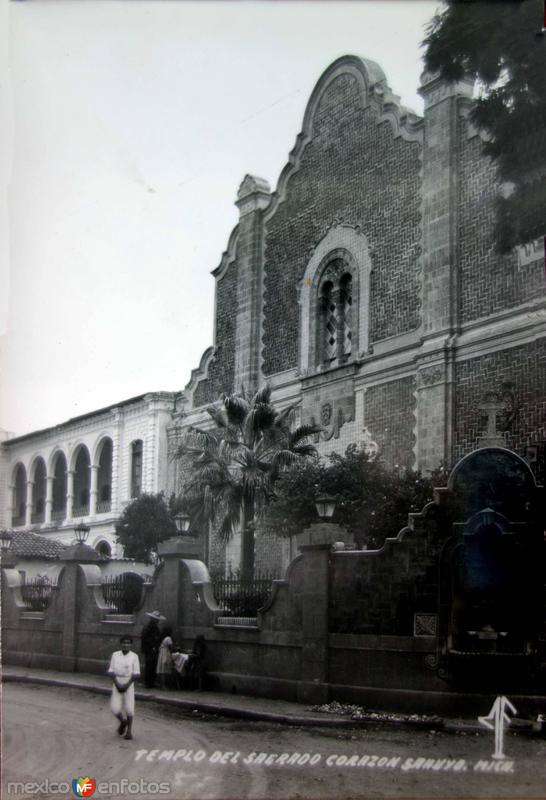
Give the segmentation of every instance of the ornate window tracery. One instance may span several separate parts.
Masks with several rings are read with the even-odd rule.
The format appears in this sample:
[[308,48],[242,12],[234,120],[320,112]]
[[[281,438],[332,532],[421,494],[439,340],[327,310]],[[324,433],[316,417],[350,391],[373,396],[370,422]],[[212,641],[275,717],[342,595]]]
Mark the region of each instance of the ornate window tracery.
[[299,286],[300,324],[299,357],[299,373],[305,376],[322,370],[339,366],[365,355],[368,350],[368,337],[371,261],[367,239],[358,226],[347,225],[335,220],[324,236],[312,250]]
[[343,258],[334,258],[326,266],[319,282],[317,348],[317,366],[327,367],[343,363],[349,359],[353,351],[353,333],[354,329],[352,283],[352,276],[349,265]]

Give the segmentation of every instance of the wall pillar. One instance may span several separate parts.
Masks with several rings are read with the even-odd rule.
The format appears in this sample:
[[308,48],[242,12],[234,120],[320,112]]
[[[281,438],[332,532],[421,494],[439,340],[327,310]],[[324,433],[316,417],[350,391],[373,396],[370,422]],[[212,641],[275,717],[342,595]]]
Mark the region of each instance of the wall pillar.
[[62,575],[63,609],[63,629],[62,652],[63,661],[62,670],[69,672],[77,672],[79,607],[78,594],[80,579],[79,564],[84,563],[92,563],[100,561],[100,557],[90,546],[77,544],[68,548],[60,559],[65,563]]
[[45,515],[44,520],[46,525],[51,523],[52,519],[53,493],[54,476],[47,476],[46,483]]
[[16,503],[15,494],[16,488],[14,484],[10,484],[8,487],[8,502],[6,511],[7,515],[6,524],[7,527],[11,527],[13,523],[13,519],[14,511]]
[[[111,486],[111,513],[117,513],[121,511],[122,502],[125,498],[128,502],[131,494],[132,457],[131,448],[127,448],[124,438],[123,421],[123,415],[119,408],[113,411],[115,422],[115,432],[113,436]],[[124,462],[125,463],[126,485],[125,496],[122,498],[122,475]]]
[[67,493],[66,516],[66,520],[71,520],[73,515],[74,499],[74,482],[75,470],[67,470]]
[[26,485],[26,495],[25,518],[25,526],[28,527],[32,524],[32,520],[31,520],[33,508],[34,496],[34,482],[29,480]]
[[90,499],[89,514],[94,516],[97,512],[97,498],[98,492],[97,488],[98,482],[98,471],[99,467],[96,465],[91,465],[90,468],[91,472],[90,481]]
[[249,393],[257,391],[260,381],[261,326],[262,281],[263,267],[263,210],[270,204],[270,185],[263,178],[247,175],[240,186],[236,203],[240,212],[237,254],[238,271],[237,292],[236,341],[235,347],[236,359],[235,366],[234,387],[237,392],[243,385]]
[[417,419],[417,467],[422,470],[433,470],[441,464],[451,466],[454,417],[454,368],[459,316],[458,214],[458,165],[459,117],[461,105],[471,102],[474,81],[466,80],[451,84],[444,81],[437,74],[423,73],[419,93],[424,97],[423,191],[423,295],[422,310],[423,342],[417,362],[418,378]]
[[302,654],[301,681],[298,687],[298,701],[308,703],[323,703],[328,701],[328,615],[329,593],[329,556],[332,544],[310,544],[299,546],[303,555],[302,618]]
[[184,588],[181,573],[181,560],[186,559],[194,559],[202,562],[204,545],[202,537],[186,536],[175,536],[158,544],[158,554],[164,559],[163,572],[161,584],[163,588],[163,595],[160,599],[161,604],[159,609],[175,632],[183,626],[185,613],[183,600]]

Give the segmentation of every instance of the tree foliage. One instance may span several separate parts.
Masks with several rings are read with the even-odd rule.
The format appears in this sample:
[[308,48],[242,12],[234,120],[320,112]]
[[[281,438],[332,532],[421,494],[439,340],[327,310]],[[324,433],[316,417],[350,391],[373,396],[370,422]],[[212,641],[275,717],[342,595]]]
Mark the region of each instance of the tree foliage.
[[507,197],[499,197],[497,209],[497,242],[501,251],[507,251],[515,245],[524,244],[544,235],[546,229],[546,36],[536,36],[543,23],[544,0],[446,0],[444,10],[435,16],[429,26],[424,43],[426,68],[440,73],[446,80],[455,81],[467,75],[477,79],[483,91],[472,111],[472,122],[491,137],[484,144],[484,151],[495,161],[501,181],[513,186],[513,192]]
[[387,536],[395,536],[408,522],[408,513],[421,511],[424,505],[431,500],[434,486],[442,485],[444,477],[439,474],[427,479],[418,473],[389,471],[376,460],[371,460],[367,453],[355,445],[350,445],[344,454],[331,454],[326,462],[307,462],[294,466],[281,477],[277,486],[278,501],[264,509],[262,524],[268,529],[282,535],[291,536],[301,532],[305,527],[318,521],[314,501],[316,496],[326,493],[334,496],[337,502],[334,521],[345,527],[353,534],[357,547],[367,546],[373,548],[379,547]]
[[176,534],[176,526],[174,522],[172,511],[166,503],[163,493],[155,494],[148,494],[144,493],[134,500],[127,506],[116,523],[115,529],[118,542],[124,546],[124,556],[150,563],[153,559],[152,554],[157,552],[158,543]]
[[195,527],[217,521],[219,535],[227,541],[239,527],[242,533],[242,577],[251,577],[254,569],[254,546],[256,513],[267,503],[275,498],[275,485],[283,471],[301,459],[315,454],[315,448],[306,439],[321,428],[317,426],[303,425],[292,431],[293,405],[278,413],[271,401],[271,389],[267,385],[250,398],[243,392],[239,394],[223,395],[219,402],[206,409],[215,426],[209,430],[193,427],[186,433],[176,455],[189,463],[189,480],[184,489],[184,502]]

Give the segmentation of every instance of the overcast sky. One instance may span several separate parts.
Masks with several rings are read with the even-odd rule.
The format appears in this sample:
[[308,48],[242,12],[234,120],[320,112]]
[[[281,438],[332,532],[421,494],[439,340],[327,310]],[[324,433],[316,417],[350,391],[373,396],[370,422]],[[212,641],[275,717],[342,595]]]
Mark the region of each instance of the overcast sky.
[[337,57],[350,53],[377,60],[402,102],[422,114],[418,89],[424,28],[439,3],[387,0],[352,2],[184,2],[92,0],[29,0],[1,5],[0,28],[4,33],[1,76],[3,143],[0,164],[7,187],[1,206],[0,241],[1,427],[19,435],[148,391],[182,389],[212,340],[214,281],[209,272],[217,266],[238,215],[233,200],[246,172],[264,177],[274,187],[300,130],[306,103],[321,73]]

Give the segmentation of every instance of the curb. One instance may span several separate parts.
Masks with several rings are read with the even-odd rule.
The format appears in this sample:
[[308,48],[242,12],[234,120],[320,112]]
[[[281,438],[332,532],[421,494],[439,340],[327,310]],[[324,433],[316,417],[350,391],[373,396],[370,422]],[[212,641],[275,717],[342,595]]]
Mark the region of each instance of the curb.
[[[308,717],[256,710],[233,706],[228,706],[202,701],[197,701],[174,697],[166,697],[135,690],[135,698],[141,701],[150,702],[177,707],[184,710],[216,715],[233,718],[272,722],[288,725],[315,727],[356,727],[363,721],[341,718],[333,718],[317,719]],[[13,682],[37,684],[58,687],[71,688],[105,696],[110,695],[110,688],[76,681],[65,681],[61,679],[38,676],[21,675],[13,674],[2,674],[2,682],[9,683]]]
[[[323,718],[286,714],[269,711],[251,709],[177,697],[168,697],[136,690],[134,695],[139,701],[152,702],[178,708],[182,710],[239,719],[276,723],[291,726],[314,727],[349,728],[380,726],[438,731],[452,734],[483,735],[488,732],[478,724],[446,720],[439,717],[431,719],[390,719],[387,712],[381,719],[371,713],[356,719],[325,714]],[[110,687],[77,681],[69,681],[59,678],[3,673],[2,682],[26,683],[75,689],[105,696],[110,695]],[[538,737],[546,737],[546,724],[514,718],[510,726],[511,732]]]

